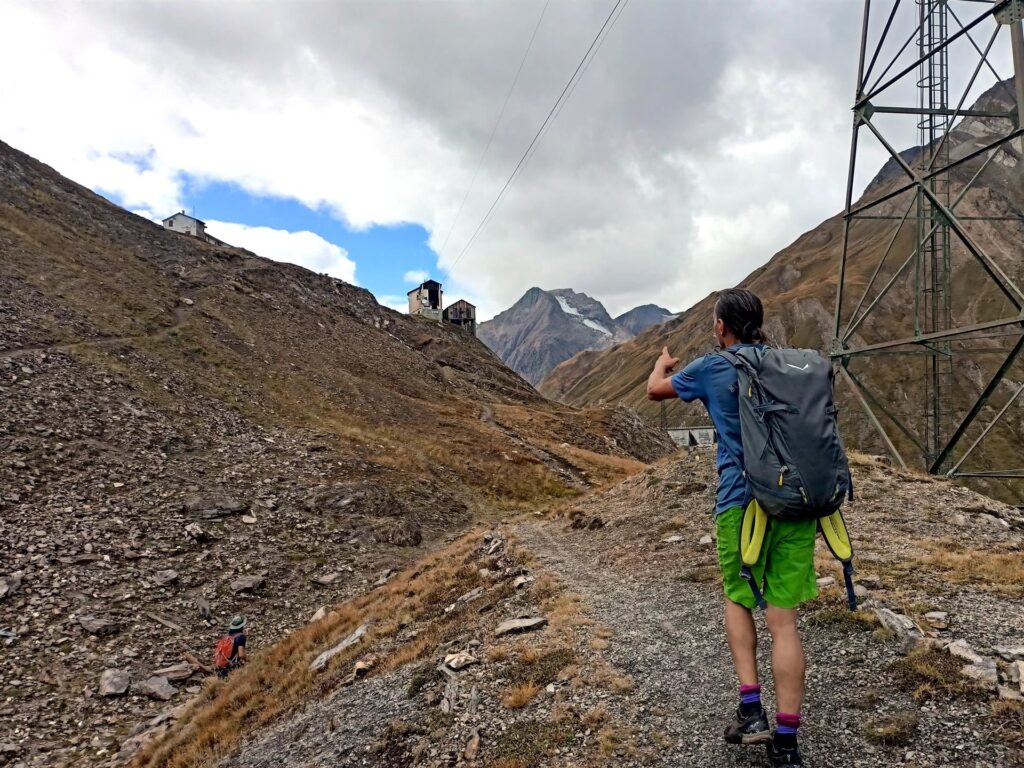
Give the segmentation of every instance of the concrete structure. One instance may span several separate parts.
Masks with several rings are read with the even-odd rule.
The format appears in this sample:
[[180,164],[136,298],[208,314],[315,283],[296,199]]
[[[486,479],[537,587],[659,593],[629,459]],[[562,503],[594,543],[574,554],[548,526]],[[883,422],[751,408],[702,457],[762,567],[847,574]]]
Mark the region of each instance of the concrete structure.
[[408,292],[409,314],[427,317],[439,322],[443,320],[442,311],[442,298],[443,292],[441,283],[433,280],[427,280],[416,288]]
[[185,234],[199,237],[204,240],[208,239],[205,231],[206,223],[191,216],[181,211],[163,220],[163,226],[168,229]]
[[717,441],[717,436],[714,427],[710,426],[701,426],[699,427],[682,427],[668,428],[667,431],[670,437],[678,447],[712,447]]
[[465,300],[458,300],[449,307],[443,310],[443,318],[444,322],[459,326],[475,336],[476,330],[476,310],[475,306]]

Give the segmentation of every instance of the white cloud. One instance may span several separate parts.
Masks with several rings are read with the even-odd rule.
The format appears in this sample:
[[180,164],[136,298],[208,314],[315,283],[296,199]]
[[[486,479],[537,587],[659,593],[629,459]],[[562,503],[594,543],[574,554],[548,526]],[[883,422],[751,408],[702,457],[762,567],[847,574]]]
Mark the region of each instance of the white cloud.
[[231,244],[244,248],[264,257],[299,265],[319,273],[324,273],[356,285],[356,264],[349,258],[346,250],[309,231],[291,232],[272,228],[217,221],[206,221],[208,233]]
[[[208,0],[66,3],[5,0],[0,20],[9,33],[0,50],[0,137],[83,184],[115,194],[130,208],[163,215],[186,206],[183,177],[233,183],[252,193],[293,199],[336,215],[355,228],[412,222],[426,227],[442,268],[455,266],[445,291],[476,297],[482,312],[507,307],[532,285],[576,288],[600,298],[613,314],[650,300],[679,311],[714,288],[734,284],[784,245],[841,208],[851,124],[850,113],[861,10],[858,3],[793,0],[746,4],[743,25],[713,3],[630,3],[569,101],[472,249],[459,255],[607,13],[607,2],[551,3],[526,65],[465,207],[447,238],[544,0],[485,4],[446,0],[416,4],[352,0],[342,3],[220,3]],[[882,158],[861,157],[858,186],[871,179]]]
[[421,284],[429,278],[429,273],[425,270],[410,270],[404,274],[403,279],[406,283],[413,284]]

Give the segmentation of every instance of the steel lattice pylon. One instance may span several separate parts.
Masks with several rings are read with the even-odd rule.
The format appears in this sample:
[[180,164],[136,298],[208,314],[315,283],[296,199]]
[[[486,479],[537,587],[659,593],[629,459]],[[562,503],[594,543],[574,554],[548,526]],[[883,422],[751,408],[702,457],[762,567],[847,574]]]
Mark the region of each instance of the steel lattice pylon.
[[[1024,349],[1024,293],[971,231],[976,222],[1015,221],[1024,225],[1024,216],[960,215],[956,210],[1004,146],[1024,151],[1024,35],[1021,28],[1024,0],[897,0],[885,4],[887,12],[880,34],[871,31],[872,0],[866,0],[864,10],[836,305],[832,358],[841,364],[840,373],[895,459],[904,467],[908,464],[882,422],[896,426],[904,443],[916,446],[928,470],[957,476],[1024,477],[1024,470],[1015,468],[967,472],[960,468],[1024,391],[1024,384],[1015,388],[1007,402],[982,425],[987,405]],[[878,360],[879,356],[901,356],[924,362],[920,429],[914,429],[849,366],[856,361]],[[999,316],[967,325],[958,323],[952,303],[958,268],[954,249],[999,289]],[[879,143],[905,181],[855,202],[854,185],[861,134],[866,132]],[[981,73],[998,76],[990,58],[1003,30],[1008,31],[1012,46],[1015,84],[1006,87],[1008,109],[996,109],[994,100],[976,107],[965,104]],[[1000,364],[960,414],[954,390],[954,367],[959,355],[1002,352]],[[894,288],[911,292],[913,329],[878,341],[864,341],[860,333],[878,314]],[[851,231],[856,224],[894,221],[885,249],[851,251]],[[962,50],[969,42],[974,71],[956,104],[950,102],[950,50]],[[984,118],[986,134],[982,145],[951,155],[950,135],[963,118]],[[901,117],[915,119],[921,148],[909,154],[898,151],[882,123]],[[843,301],[851,268],[881,254],[853,311]],[[875,73],[888,59],[900,25],[915,30],[880,74]],[[998,350],[985,343],[996,335],[1013,337],[1013,348]],[[904,260],[898,268],[888,260],[903,249]],[[965,449],[961,446],[969,432],[976,439]]]

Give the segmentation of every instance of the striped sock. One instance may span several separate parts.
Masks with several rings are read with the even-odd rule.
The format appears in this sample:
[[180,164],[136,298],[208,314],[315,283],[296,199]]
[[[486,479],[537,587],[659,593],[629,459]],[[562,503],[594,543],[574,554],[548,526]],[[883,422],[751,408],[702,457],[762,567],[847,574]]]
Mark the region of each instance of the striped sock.
[[739,708],[741,715],[745,717],[757,712],[762,708],[760,692],[762,688],[757,683],[750,685],[740,685],[739,689],[740,697],[740,704]]
[[775,748],[792,749],[797,746],[797,735],[801,720],[801,715],[798,713],[785,713],[779,712],[776,716],[776,720],[777,726],[774,739]]

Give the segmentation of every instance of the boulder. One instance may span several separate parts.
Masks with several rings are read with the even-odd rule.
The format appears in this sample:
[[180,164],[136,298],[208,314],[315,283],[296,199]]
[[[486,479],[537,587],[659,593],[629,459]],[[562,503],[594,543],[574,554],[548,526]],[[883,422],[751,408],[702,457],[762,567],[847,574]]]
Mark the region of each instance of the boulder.
[[104,670],[101,675],[99,683],[99,695],[105,697],[112,697],[124,695],[128,689],[129,681],[129,675],[127,671],[112,668]]
[[322,606],[317,609],[307,622],[314,623],[321,620],[327,615],[327,606]]
[[997,655],[1009,662],[1024,661],[1024,645],[1017,645],[1015,646],[997,646],[993,649]]
[[476,758],[480,749],[481,739],[478,730],[474,728],[471,732],[470,736],[463,751],[463,756],[466,762],[473,762]]
[[171,685],[166,677],[154,675],[135,685],[135,691],[150,698],[157,700],[166,701],[172,698],[177,690]]
[[535,580],[534,577],[527,575],[520,575],[515,578],[513,582],[513,587],[517,589],[524,587],[531,583]]
[[907,636],[922,636],[923,632],[917,626],[912,619],[902,614],[898,614],[887,608],[878,608],[874,613],[884,628],[888,629],[901,639]]
[[173,569],[163,569],[154,573],[152,578],[154,583],[158,586],[166,586],[179,580],[179,575],[177,571]]
[[477,659],[470,654],[465,652],[457,652],[445,656],[444,660],[444,664],[453,670],[458,671],[471,665],[479,663]]
[[311,664],[309,669],[312,671],[319,671],[325,668],[330,660],[335,656],[355,644],[361,642],[368,628],[368,624],[362,624],[355,630],[336,645],[320,654]]
[[20,591],[23,573],[19,571],[0,577],[0,600],[13,595]]
[[233,592],[238,593],[246,592],[253,593],[264,585],[266,580],[264,576],[260,574],[243,576],[236,579],[231,582],[230,586]]
[[191,664],[187,662],[183,662],[157,670],[153,672],[153,677],[163,677],[171,681],[180,681],[188,679],[195,671],[195,667]]
[[972,680],[984,689],[994,691],[997,689],[999,681],[996,663],[993,659],[981,659],[979,663],[968,664],[961,669],[961,674],[966,677]]
[[834,576],[824,576],[816,580],[817,585],[819,589],[823,589],[831,587],[836,584],[836,580]]
[[328,586],[334,583],[341,575],[338,571],[326,574],[322,574],[311,577],[311,582],[323,586]]
[[112,619],[90,616],[79,616],[77,620],[80,625],[87,632],[93,635],[100,636],[108,636],[113,635],[119,632],[121,628],[119,624]]
[[185,526],[184,533],[186,537],[192,539],[198,543],[206,543],[210,541],[214,538],[211,533],[202,528],[200,524],[196,522],[192,522]]
[[528,618],[522,618],[510,619],[503,622],[496,628],[494,635],[498,637],[509,634],[515,634],[537,630],[542,628],[548,624],[548,619],[543,617],[532,617]]
[[242,513],[249,511],[249,504],[236,498],[216,496],[210,497],[193,496],[185,501],[185,511],[197,518],[211,520]]
[[661,539],[661,543],[672,544],[679,543],[683,541],[683,536],[676,534],[672,534]]
[[1007,685],[998,685],[998,696],[1000,700],[1015,701],[1024,701],[1024,693],[1023,693],[1015,687]]
[[706,547],[714,545],[714,537],[710,534],[704,536],[699,540],[698,545]]
[[972,664],[981,664],[986,661],[982,656],[975,651],[965,640],[961,639],[949,644],[946,649],[949,654]]
[[923,618],[933,629],[944,629],[948,628],[948,613],[943,611],[932,611],[924,614]]

